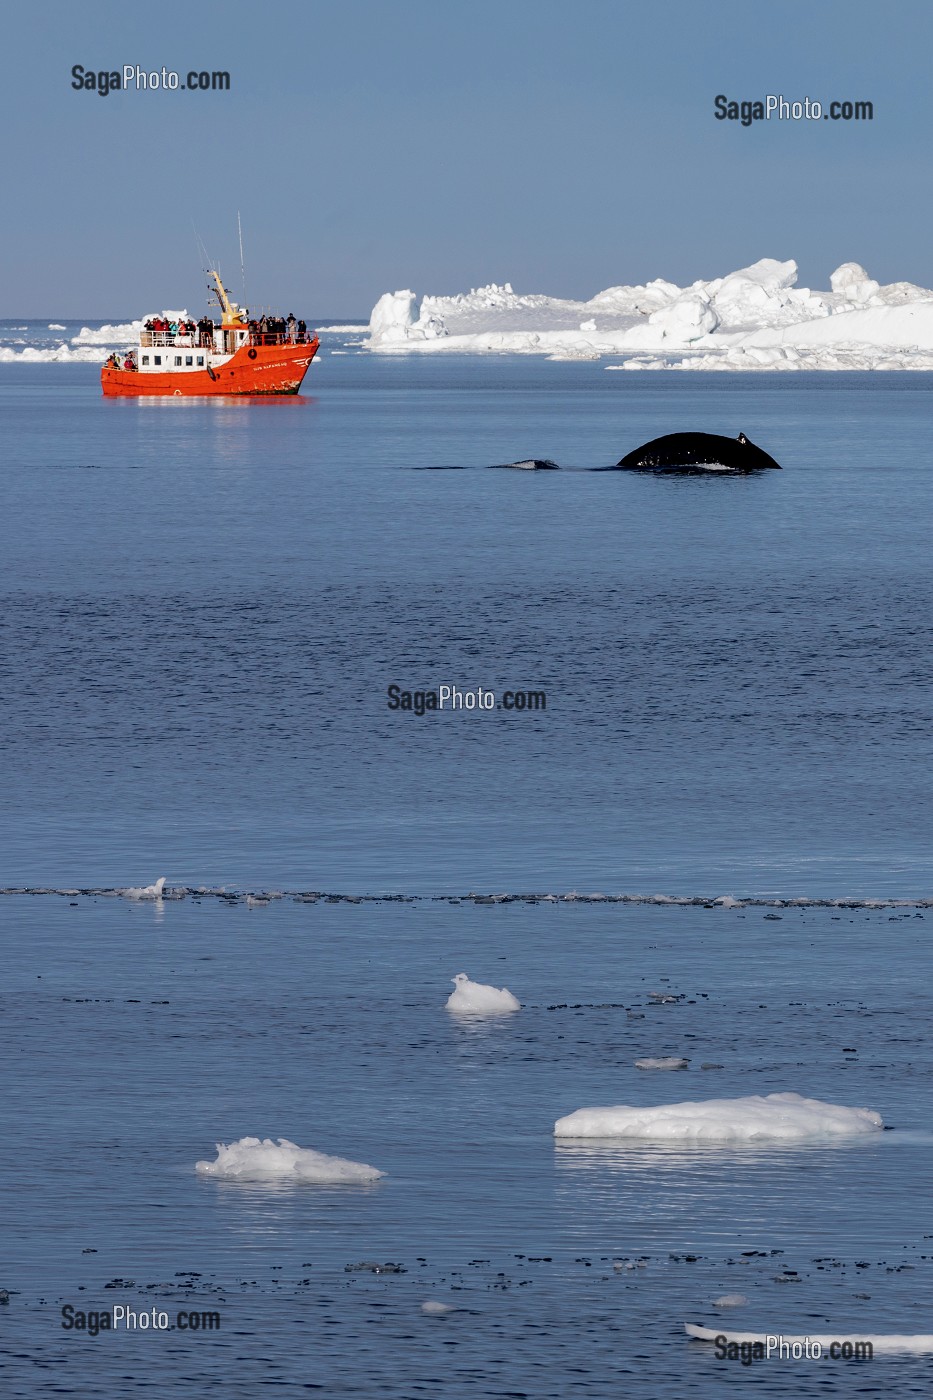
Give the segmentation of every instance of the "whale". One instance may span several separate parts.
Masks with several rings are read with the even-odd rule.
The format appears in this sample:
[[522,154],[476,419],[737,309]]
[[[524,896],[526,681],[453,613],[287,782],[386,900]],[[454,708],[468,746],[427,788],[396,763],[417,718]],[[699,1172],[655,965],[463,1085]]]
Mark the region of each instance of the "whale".
[[517,461],[492,465],[492,469],[542,470],[559,470],[558,464],[550,459],[523,459]]
[[669,434],[650,441],[629,453],[618,462],[615,469],[689,473],[708,471],[750,472],[762,469],[782,469],[775,460],[741,433],[734,439],[709,433],[691,432]]

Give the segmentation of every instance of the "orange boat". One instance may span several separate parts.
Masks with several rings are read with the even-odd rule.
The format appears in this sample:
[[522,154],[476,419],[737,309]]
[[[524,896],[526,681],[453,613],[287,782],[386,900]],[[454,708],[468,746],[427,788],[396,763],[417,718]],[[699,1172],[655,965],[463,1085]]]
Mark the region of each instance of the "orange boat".
[[248,313],[231,300],[218,273],[212,270],[218,302],[223,313],[220,327],[211,320],[183,321],[184,333],[176,322],[174,334],[169,323],[159,323],[162,328],[141,330],[139,346],[122,357],[112,356],[100,371],[104,396],[243,396],[296,394],[320,344],[315,335],[295,331],[293,319],[278,324],[286,329],[268,330],[263,323],[248,320]]

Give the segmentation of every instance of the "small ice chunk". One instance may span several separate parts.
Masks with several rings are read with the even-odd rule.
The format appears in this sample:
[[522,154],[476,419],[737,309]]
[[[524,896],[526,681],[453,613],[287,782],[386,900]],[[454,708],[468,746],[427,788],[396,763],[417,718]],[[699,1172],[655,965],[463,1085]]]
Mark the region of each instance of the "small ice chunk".
[[442,1315],[455,1310],[454,1306],[437,1300],[427,1300],[421,1304],[421,1312],[430,1315]]
[[141,900],[161,899],[166,881],[165,877],[161,877],[151,885],[143,887],[131,887],[123,889],[119,892],[126,898]]
[[280,1181],[319,1184],[352,1184],[373,1181],[386,1174],[372,1166],[302,1148],[287,1139],[264,1140],[254,1137],[245,1137],[230,1144],[216,1143],[217,1157],[215,1161],[200,1161],[195,1164],[197,1173],[222,1179],[255,1182]]
[[766,1096],[756,1095],[738,1098],[691,1101],[647,1107],[619,1106],[582,1108],[556,1121],[554,1132],[558,1138],[612,1138],[682,1144],[750,1143],[755,1144],[824,1141],[879,1132],[884,1126],[880,1114],[869,1109],[834,1105],[792,1093],[777,1093]]
[[659,1058],[645,1058],[634,1061],[635,1068],[641,1070],[657,1070],[668,1071],[688,1069],[689,1059],[677,1057],[661,1057]]
[[836,1333],[797,1335],[783,1333],[777,1325],[769,1333],[723,1332],[722,1327],[710,1328],[685,1322],[685,1330],[688,1336],[699,1340],[715,1342],[724,1337],[727,1343],[746,1343],[766,1345],[770,1339],[774,1344],[780,1335],[780,1341],[791,1346],[800,1345],[802,1349],[801,1356],[813,1356],[813,1347],[817,1342],[825,1353],[834,1342],[871,1343],[873,1355],[905,1353],[919,1355],[933,1352],[933,1334],[852,1334],[843,1329]]
[[748,1299],[745,1295],[738,1293],[732,1293],[721,1296],[713,1301],[713,1306],[719,1308],[734,1308],[746,1306],[748,1303]]
[[466,973],[458,973],[452,980],[456,988],[446,1001],[446,1010],[460,1014],[494,1015],[520,1010],[522,1003],[506,988],[496,988],[492,986],[471,981]]

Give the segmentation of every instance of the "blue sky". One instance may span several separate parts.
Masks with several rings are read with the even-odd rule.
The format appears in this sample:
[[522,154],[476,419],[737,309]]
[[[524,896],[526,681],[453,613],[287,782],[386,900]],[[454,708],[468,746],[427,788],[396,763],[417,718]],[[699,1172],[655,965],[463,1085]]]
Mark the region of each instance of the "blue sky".
[[[798,259],[802,284],[825,286],[839,262],[858,260],[879,280],[933,281],[930,252],[933,4],[910,0],[788,0],[769,5],[742,0],[469,0],[234,0],[149,4],[51,0],[41,7],[5,6],[0,92],[4,137],[0,316],[125,316],[163,305],[204,304],[192,222],[235,285],[240,281],[235,214],[242,212],[250,300],[313,316],[364,316],[387,288],[448,294],[490,281],[511,281],[516,289],[585,298],[608,285],[664,277],[681,283],[721,274],[763,256]],[[874,122],[756,123],[751,129],[713,119],[717,93],[742,98],[868,99],[874,103]],[[105,98],[71,89],[71,68],[229,69],[230,93],[117,93]]]

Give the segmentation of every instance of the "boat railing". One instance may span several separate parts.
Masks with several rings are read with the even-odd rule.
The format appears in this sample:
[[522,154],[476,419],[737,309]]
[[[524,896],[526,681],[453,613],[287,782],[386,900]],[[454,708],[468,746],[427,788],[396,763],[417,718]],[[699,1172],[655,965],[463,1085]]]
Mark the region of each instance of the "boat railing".
[[[214,334],[209,332],[198,332],[193,335],[173,335],[169,332],[144,330],[140,334],[140,346],[148,348],[214,348]],[[310,344],[313,338],[312,332],[300,334],[261,332],[250,332],[246,343],[253,345],[269,345]]]
[[213,346],[213,335],[209,333],[203,333],[198,332],[193,335],[173,335],[169,332],[144,330],[140,334],[140,344],[145,347],[166,348],[191,348],[195,346]]

